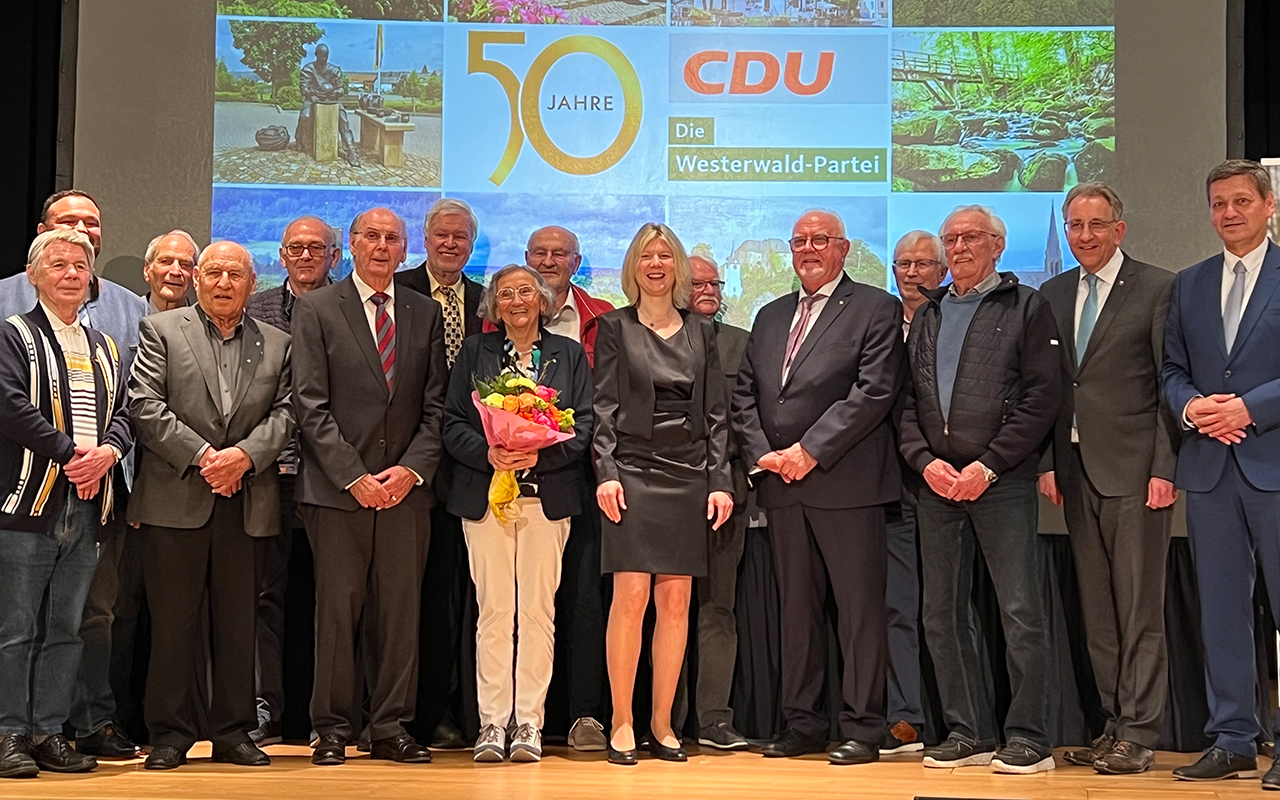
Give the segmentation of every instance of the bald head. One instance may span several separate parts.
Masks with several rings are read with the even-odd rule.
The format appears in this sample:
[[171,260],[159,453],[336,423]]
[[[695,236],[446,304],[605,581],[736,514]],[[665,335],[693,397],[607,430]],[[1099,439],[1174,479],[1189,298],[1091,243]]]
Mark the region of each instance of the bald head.
[[529,238],[525,255],[526,265],[538,271],[556,295],[556,312],[564,304],[567,298],[572,278],[580,266],[582,260],[576,235],[563,227],[547,226],[535,231]]
[[790,247],[793,258],[793,267],[805,291],[811,294],[836,278],[840,274],[850,247],[842,219],[834,212],[823,209],[812,209],[803,213],[794,225]]
[[211,243],[200,255],[196,269],[196,292],[200,307],[223,331],[232,330],[242,317],[246,301],[256,287],[256,277],[252,255],[242,246],[230,240]]

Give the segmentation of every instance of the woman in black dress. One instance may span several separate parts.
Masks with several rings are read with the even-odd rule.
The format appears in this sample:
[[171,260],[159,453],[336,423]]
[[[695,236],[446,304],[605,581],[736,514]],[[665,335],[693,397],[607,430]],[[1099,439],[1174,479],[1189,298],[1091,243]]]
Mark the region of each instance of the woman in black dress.
[[638,231],[623,261],[622,288],[632,304],[600,317],[596,347],[595,384],[597,499],[603,513],[602,572],[614,574],[614,588],[607,629],[607,656],[613,706],[609,761],[630,765],[636,762],[632,698],[641,642],[641,630],[652,583],[657,616],[653,637],[653,679],[649,751],[661,759],[683,761],[688,757],[671,727],[671,710],[685,649],[692,578],[706,574],[708,525],[717,530],[732,514],[732,483],[728,463],[727,404],[712,321],[686,309],[691,291],[691,274],[685,249],[667,226],[650,222]]

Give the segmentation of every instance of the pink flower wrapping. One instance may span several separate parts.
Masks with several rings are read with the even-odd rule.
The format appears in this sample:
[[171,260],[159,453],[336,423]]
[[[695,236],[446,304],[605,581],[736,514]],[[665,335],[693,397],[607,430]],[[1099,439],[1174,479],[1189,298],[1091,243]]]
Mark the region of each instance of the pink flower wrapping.
[[560,432],[537,422],[525,419],[516,414],[484,405],[477,392],[472,391],[472,400],[480,416],[486,439],[490,446],[498,446],[509,450],[521,452],[532,452],[548,446],[570,440],[576,435],[573,431]]

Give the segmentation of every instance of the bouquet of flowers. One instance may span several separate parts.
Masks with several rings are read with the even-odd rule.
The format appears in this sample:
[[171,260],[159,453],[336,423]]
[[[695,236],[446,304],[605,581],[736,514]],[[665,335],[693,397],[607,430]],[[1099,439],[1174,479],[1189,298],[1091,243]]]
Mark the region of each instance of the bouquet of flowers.
[[[574,410],[558,408],[559,393],[511,369],[506,369],[489,380],[472,379],[475,390],[471,396],[479,414],[488,444],[517,452],[531,452],[574,438]],[[495,470],[489,491],[489,505],[496,518],[504,524],[514,519],[512,506],[521,493],[513,470]]]

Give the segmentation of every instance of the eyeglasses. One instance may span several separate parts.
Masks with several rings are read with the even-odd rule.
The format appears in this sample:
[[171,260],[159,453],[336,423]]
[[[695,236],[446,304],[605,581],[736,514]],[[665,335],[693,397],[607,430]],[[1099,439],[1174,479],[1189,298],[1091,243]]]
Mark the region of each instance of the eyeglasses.
[[700,291],[708,288],[712,288],[718,291],[724,287],[726,281],[720,280],[711,280],[707,281],[701,280],[692,280],[692,289],[695,291]]
[[517,297],[521,300],[527,302],[532,300],[537,296],[538,292],[534,286],[527,284],[514,288],[505,288],[498,291],[496,295],[497,299],[500,303],[512,303]]
[[[321,243],[313,243],[309,245],[305,245],[298,243],[291,243],[285,246],[286,252],[293,257],[299,257],[305,252],[309,252],[313,257],[318,258],[323,257],[332,245]],[[376,242],[377,238],[370,239],[366,234],[366,239],[372,242]]]
[[981,240],[983,236],[997,237],[999,235],[992,232],[986,231],[971,231],[960,234],[951,234],[941,237],[944,245],[948,249],[952,249],[961,241],[967,246],[971,247],[977,245]]
[[1113,226],[1117,224],[1118,220],[1105,221],[1101,220],[1090,220],[1087,224],[1079,220],[1072,220],[1066,224],[1067,231],[1073,234],[1079,234],[1083,232],[1086,227],[1093,235],[1100,235],[1104,233]]
[[892,262],[894,268],[905,272],[914,268],[918,271],[931,269],[935,269],[941,266],[941,262],[933,259],[899,259]]
[[791,252],[799,252],[808,244],[816,251],[820,251],[826,249],[831,241],[836,240],[845,240],[845,237],[824,235],[820,234],[809,237],[796,236],[789,240],[789,244]]
[[358,235],[367,243],[376,246],[380,241],[385,242],[387,246],[392,247],[398,245],[403,241],[403,237],[397,232],[387,232],[385,233],[370,229],[360,232],[354,232]]

